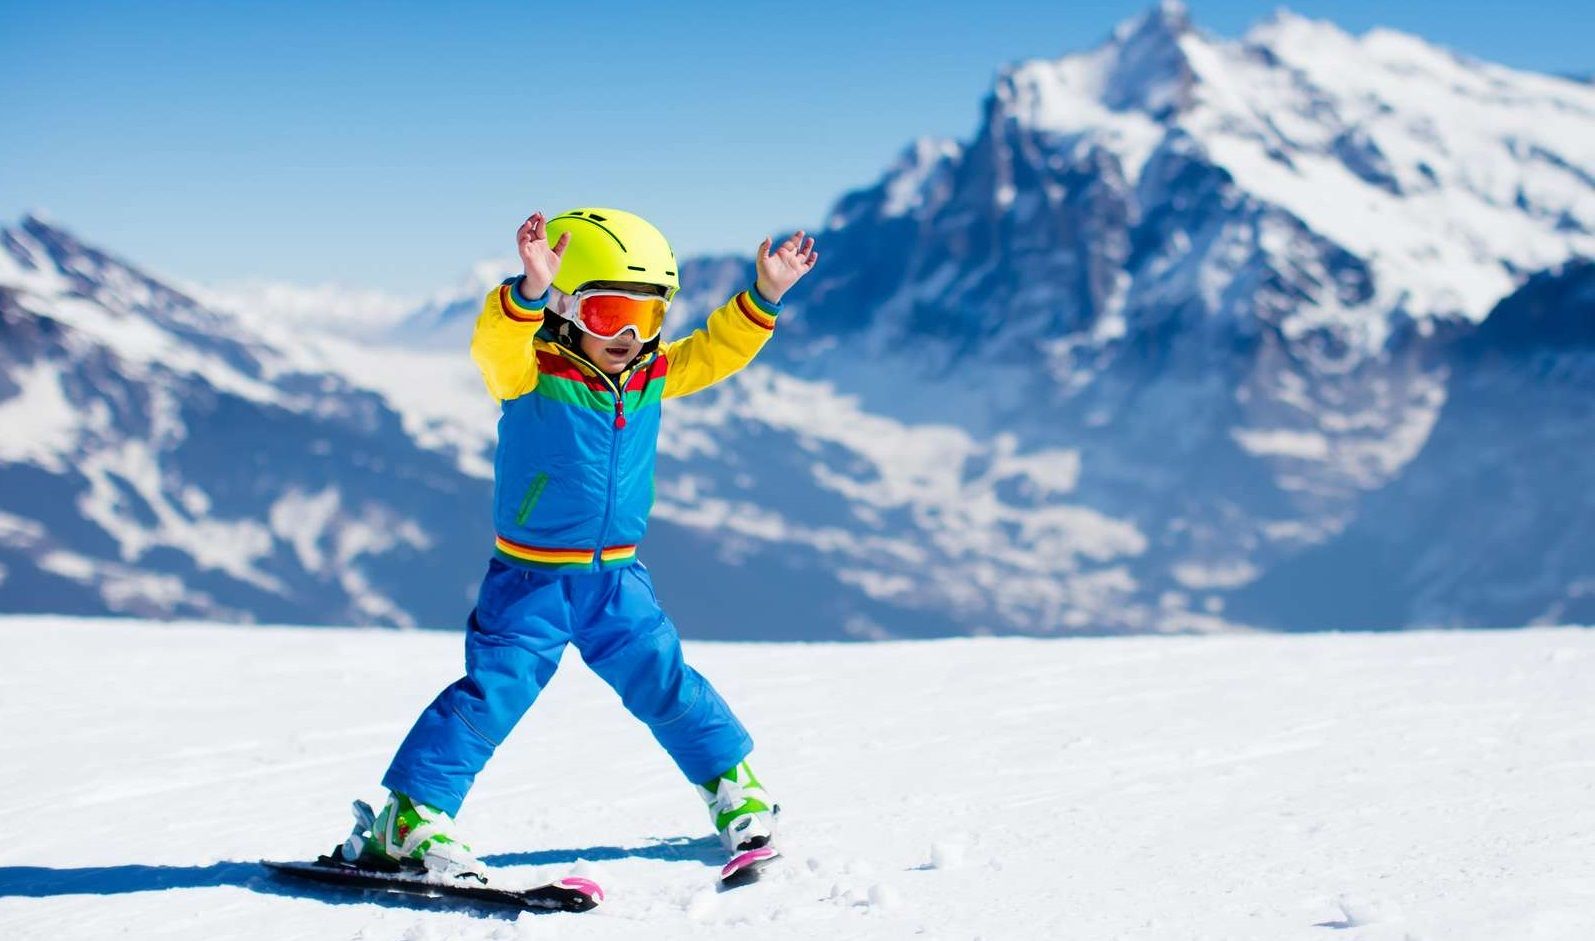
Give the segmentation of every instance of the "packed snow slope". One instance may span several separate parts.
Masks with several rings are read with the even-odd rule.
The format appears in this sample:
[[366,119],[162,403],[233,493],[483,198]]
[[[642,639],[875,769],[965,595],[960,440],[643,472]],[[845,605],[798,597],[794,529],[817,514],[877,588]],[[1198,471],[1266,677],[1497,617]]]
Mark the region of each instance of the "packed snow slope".
[[603,882],[610,899],[593,914],[504,916],[326,891],[273,881],[256,861],[323,852],[347,832],[349,799],[378,797],[376,781],[413,716],[461,667],[458,635],[374,630],[236,629],[15,616],[0,620],[0,788],[10,810],[0,851],[0,936],[10,939],[195,938],[840,938],[1465,939],[1588,939],[1595,932],[1595,630],[1340,635],[950,640],[869,644],[690,644],[689,657],[725,691],[759,738],[755,764],[785,805],[787,866],[760,885],[718,895],[713,889],[716,854],[701,806],[648,735],[574,656],[480,780],[460,820],[504,880],[541,880],[579,869]]

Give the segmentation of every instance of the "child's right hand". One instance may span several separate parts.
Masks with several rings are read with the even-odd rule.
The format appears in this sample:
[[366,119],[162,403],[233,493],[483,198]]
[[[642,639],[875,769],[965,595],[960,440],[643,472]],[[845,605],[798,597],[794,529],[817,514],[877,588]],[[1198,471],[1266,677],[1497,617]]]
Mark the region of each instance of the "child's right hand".
[[547,238],[546,221],[539,211],[527,219],[517,231],[517,249],[523,264],[524,279],[520,289],[522,295],[530,299],[540,298],[552,283],[570,239],[570,232],[565,232],[554,246],[550,247]]

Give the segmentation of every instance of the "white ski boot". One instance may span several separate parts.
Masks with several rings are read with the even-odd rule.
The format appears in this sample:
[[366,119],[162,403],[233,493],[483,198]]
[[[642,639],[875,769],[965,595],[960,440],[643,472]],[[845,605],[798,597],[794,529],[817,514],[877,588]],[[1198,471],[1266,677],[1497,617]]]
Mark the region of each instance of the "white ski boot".
[[735,854],[768,846],[774,840],[780,808],[765,791],[747,763],[743,761],[705,784],[696,786],[698,791],[707,804],[722,843],[729,853]]
[[428,805],[415,802],[405,795],[393,792],[379,814],[373,814],[371,807],[363,801],[354,802],[355,828],[340,850],[346,861],[383,868],[419,869],[448,878],[471,878],[487,883],[488,869],[455,832],[455,822],[449,814]]

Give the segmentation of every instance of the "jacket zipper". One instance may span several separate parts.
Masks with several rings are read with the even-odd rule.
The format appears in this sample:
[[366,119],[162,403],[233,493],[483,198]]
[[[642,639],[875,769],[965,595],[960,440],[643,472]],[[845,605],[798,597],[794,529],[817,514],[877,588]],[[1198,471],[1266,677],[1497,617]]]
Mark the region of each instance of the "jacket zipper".
[[618,484],[619,435],[626,423],[624,415],[623,392],[624,383],[634,371],[635,367],[622,375],[619,383],[577,353],[576,359],[588,366],[609,385],[615,401],[615,416],[611,438],[611,456],[605,512],[600,526],[598,542],[594,552],[593,570],[602,570],[602,553],[617,496]]
[[624,423],[623,418],[619,417],[620,400],[617,395],[617,419],[612,433],[608,491],[604,517],[600,528],[598,542],[594,555],[594,570],[602,570],[602,553],[607,537],[608,530],[617,498],[618,484],[619,436]]

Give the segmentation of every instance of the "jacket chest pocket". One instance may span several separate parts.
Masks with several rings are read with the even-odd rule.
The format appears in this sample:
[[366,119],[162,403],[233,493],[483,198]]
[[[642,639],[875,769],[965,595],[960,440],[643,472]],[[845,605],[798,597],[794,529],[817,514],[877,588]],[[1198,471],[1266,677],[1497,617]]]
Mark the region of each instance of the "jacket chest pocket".
[[517,525],[525,526],[548,484],[549,476],[547,472],[539,472],[531,480],[518,506],[515,517]]

